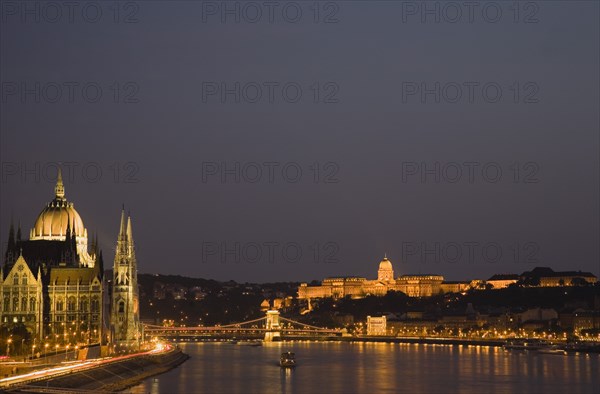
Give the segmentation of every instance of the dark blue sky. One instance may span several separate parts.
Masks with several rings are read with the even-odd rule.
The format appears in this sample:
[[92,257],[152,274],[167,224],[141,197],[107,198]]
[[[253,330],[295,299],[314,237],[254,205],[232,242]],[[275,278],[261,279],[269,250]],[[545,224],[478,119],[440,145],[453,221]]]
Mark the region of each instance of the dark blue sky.
[[[512,1],[477,2],[472,12],[463,5],[453,9],[444,2],[360,1],[319,2],[317,14],[312,1],[274,2],[272,19],[264,3],[228,2],[231,12],[222,14],[223,2],[169,1],[109,2],[76,2],[75,9],[50,9],[47,2],[2,2],[1,51],[2,108],[0,121],[2,174],[0,198],[0,238],[6,242],[11,213],[27,232],[52,194],[55,162],[75,163],[71,179],[65,179],[66,197],[74,202],[89,232],[97,231],[107,264],[111,266],[121,203],[131,210],[141,271],[243,281],[307,280],[339,275],[375,277],[378,261],[387,253],[397,273],[439,273],[452,280],[488,277],[495,273],[519,273],[541,264],[559,270],[587,270],[599,275],[599,3],[595,1],[522,1],[516,10]],[[263,17],[251,24],[259,10]]]

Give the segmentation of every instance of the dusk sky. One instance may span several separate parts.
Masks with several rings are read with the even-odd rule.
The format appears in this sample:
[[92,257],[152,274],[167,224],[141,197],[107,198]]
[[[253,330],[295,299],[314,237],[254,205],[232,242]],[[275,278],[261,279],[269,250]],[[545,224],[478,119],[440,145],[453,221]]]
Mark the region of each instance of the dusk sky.
[[485,279],[496,273],[520,273],[538,266],[600,273],[599,211],[600,5],[597,1],[522,1],[516,10],[512,1],[476,2],[475,9],[444,7],[445,2],[344,1],[324,2],[275,2],[270,10],[262,2],[126,1],[77,2],[72,14],[65,8],[48,9],[48,2],[29,2],[30,13],[18,2],[2,0],[1,9],[0,67],[1,89],[0,136],[2,171],[0,198],[0,238],[4,254],[11,215],[27,237],[40,211],[53,197],[57,163],[61,161],[67,199],[74,203],[90,234],[97,232],[107,268],[112,266],[122,203],[131,214],[140,272],[172,274],[240,282],[307,281],[332,276],[376,277],[377,265],[387,252],[396,274],[439,273],[448,280]]

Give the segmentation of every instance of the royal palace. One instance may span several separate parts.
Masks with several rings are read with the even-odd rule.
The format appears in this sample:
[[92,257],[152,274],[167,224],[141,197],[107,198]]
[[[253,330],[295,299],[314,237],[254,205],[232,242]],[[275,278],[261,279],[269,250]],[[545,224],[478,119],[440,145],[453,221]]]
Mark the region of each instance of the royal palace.
[[466,282],[444,282],[444,276],[432,274],[405,275],[395,278],[392,263],[386,256],[379,264],[377,280],[370,280],[360,277],[327,278],[322,281],[320,286],[310,286],[306,283],[302,283],[298,289],[298,297],[302,299],[331,297],[338,298],[349,296],[356,298],[364,297],[370,295],[380,296],[384,295],[389,291],[397,291],[402,292],[411,297],[427,297],[443,293],[463,291],[473,284]]
[[396,291],[404,293],[410,297],[429,297],[442,294],[463,292],[470,289],[502,289],[520,282],[533,286],[551,287],[566,286],[576,286],[584,284],[593,284],[597,282],[598,278],[590,272],[574,271],[566,271],[556,272],[547,267],[538,267],[520,274],[497,274],[486,280],[474,279],[467,281],[445,281],[443,276],[432,274],[404,275],[395,278],[392,263],[386,256],[379,264],[377,279],[371,280],[361,277],[347,277],[327,278],[322,281],[320,286],[310,286],[306,283],[301,283],[298,289],[298,299],[325,298],[342,298],[348,296],[355,298],[362,298],[370,295],[377,296],[383,296],[389,291]]

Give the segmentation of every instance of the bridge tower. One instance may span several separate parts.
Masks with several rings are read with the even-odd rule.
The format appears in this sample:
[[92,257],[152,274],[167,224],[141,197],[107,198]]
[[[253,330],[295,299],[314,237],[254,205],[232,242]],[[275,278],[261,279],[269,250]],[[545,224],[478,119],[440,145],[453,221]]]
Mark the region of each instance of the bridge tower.
[[266,313],[266,319],[265,326],[266,330],[265,334],[264,341],[276,341],[280,339],[281,335],[280,316],[280,312],[277,310],[268,310]]

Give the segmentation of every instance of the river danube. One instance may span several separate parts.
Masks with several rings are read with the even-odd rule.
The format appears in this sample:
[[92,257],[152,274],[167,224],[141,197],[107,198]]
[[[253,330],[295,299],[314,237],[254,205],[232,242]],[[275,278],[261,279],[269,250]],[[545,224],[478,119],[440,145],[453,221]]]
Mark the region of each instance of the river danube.
[[[254,347],[224,343],[182,343],[181,348],[192,357],[179,367],[164,374],[149,379],[127,391],[133,393],[320,393],[417,393],[421,392],[446,393],[450,392],[471,393],[596,393],[600,384],[600,356],[596,354],[587,355],[581,354],[556,355],[514,352],[492,347],[412,344],[314,342],[276,342]],[[277,364],[282,351],[295,351],[298,365],[294,370],[282,370]]]

